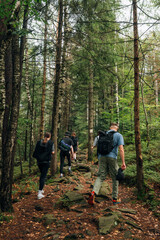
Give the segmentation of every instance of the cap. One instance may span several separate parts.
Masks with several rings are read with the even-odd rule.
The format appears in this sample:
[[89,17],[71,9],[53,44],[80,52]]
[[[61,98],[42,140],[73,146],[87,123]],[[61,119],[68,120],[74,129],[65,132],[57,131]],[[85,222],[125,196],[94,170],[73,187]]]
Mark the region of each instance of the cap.
[[69,131],[66,131],[65,134],[65,136],[70,136],[71,135]]

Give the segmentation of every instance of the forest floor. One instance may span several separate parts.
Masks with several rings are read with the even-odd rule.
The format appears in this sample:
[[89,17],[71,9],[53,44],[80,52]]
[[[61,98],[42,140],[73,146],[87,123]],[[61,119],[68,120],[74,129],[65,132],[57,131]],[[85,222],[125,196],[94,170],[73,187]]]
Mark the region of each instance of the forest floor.
[[[92,177],[88,178],[83,168],[79,168],[83,171],[76,170],[80,165],[81,167],[83,163],[77,163],[73,163],[73,171],[70,177],[66,171],[66,176],[63,178],[55,177],[55,181],[46,185],[44,189],[45,193],[45,197],[39,201],[37,198],[37,192],[30,192],[17,202],[13,203],[14,212],[6,215],[12,215],[13,219],[8,222],[4,221],[0,223],[0,240],[31,240],[54,239],[83,239],[98,240],[102,239],[113,240],[128,239],[137,240],[141,239],[143,240],[160,239],[160,221],[155,216],[142,201],[137,200],[135,192],[135,187],[129,187],[125,184],[119,184],[119,196],[122,200],[122,203],[115,206],[112,205],[111,193],[106,197],[98,198],[94,206],[90,206],[87,201],[89,192],[91,192],[92,186],[96,178],[96,172],[99,166],[84,162],[88,169],[93,169]],[[121,214],[120,220],[115,221],[115,226],[104,234],[101,234],[100,225],[100,218],[111,216],[113,212]],[[56,203],[69,191],[76,194],[78,193],[82,195],[84,199],[81,203],[75,202],[71,205]],[[111,189],[111,181],[109,177],[106,181]],[[35,179],[38,183],[38,178]],[[89,172],[87,169],[87,175]]]

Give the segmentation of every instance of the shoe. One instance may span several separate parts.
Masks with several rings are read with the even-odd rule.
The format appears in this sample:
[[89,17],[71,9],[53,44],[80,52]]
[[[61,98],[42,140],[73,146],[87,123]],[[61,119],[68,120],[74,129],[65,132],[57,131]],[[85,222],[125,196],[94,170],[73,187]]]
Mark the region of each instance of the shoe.
[[75,163],[77,163],[77,159],[74,159]]
[[94,205],[95,201],[95,192],[93,190],[90,194],[88,201],[88,204],[93,205]]
[[64,177],[63,176],[62,172],[60,175],[60,178]]
[[115,205],[121,203],[121,199],[117,199],[113,198],[113,205]]
[[38,199],[43,199],[41,198],[46,197],[42,194],[42,190],[39,190],[38,193]]

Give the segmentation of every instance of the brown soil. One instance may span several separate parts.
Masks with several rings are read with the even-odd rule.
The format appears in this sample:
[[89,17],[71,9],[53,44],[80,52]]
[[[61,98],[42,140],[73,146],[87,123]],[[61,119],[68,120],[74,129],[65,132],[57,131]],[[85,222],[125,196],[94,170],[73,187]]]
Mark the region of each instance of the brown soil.
[[[136,240],[140,239],[147,240],[155,239],[156,240],[160,239],[160,231],[159,220],[154,216],[153,212],[148,210],[147,206],[142,203],[144,202],[137,201],[135,194],[135,187],[130,188],[123,184],[119,186],[119,196],[122,200],[122,203],[116,206],[116,208],[129,209],[134,209],[137,213],[134,215],[123,213],[122,214],[125,219],[136,223],[139,227],[139,229],[127,224],[126,222],[120,223],[111,232],[106,235],[100,235],[98,229],[98,218],[104,214],[103,210],[112,206],[111,195],[109,198],[102,201],[96,202],[94,206],[90,206],[87,202],[88,194],[91,190],[91,182],[93,185],[96,175],[91,178],[87,182],[82,173],[76,172],[72,174],[78,176],[78,183],[72,176],[72,183],[62,183],[46,185],[44,189],[45,191],[45,198],[37,201],[37,192],[32,192],[28,195],[26,195],[18,202],[13,204],[14,211],[12,221],[0,223],[0,240],[20,240],[24,239],[27,240],[58,239],[63,239],[68,235],[74,234],[73,238],[66,238],[67,239],[85,239],[96,240],[105,239],[109,240],[132,239]],[[78,205],[74,205],[69,209],[64,208],[60,209],[54,206],[58,199],[63,196],[65,192],[74,189],[77,184],[81,184],[85,187],[80,191],[85,196],[86,204],[82,206]],[[58,224],[53,223],[45,227],[41,220],[44,214],[53,214],[57,220]],[[37,206],[43,207],[37,211]],[[108,183],[111,185],[110,179],[107,179]],[[57,185],[60,188],[57,190]]]

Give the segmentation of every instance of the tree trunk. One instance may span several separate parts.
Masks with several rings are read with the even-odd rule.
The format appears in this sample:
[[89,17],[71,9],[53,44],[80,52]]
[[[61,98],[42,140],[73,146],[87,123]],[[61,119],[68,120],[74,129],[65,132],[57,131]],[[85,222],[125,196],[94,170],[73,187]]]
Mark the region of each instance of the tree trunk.
[[33,160],[32,155],[32,151],[34,139],[33,138],[33,104],[30,92],[29,85],[29,74],[28,57],[28,50],[27,41],[26,44],[26,60],[25,64],[26,62],[25,69],[26,67],[25,71],[26,69],[25,76],[25,84],[27,96],[28,101],[29,113],[29,119],[31,120],[30,125],[30,143],[29,160],[29,171],[31,174],[32,158]]
[[5,84],[5,55],[6,45],[5,41],[1,41],[0,54],[0,185],[1,183],[2,166],[2,148],[3,150],[2,143],[2,138],[3,126],[3,122],[5,110],[5,106],[6,102],[5,101],[6,97]]
[[61,101],[62,105],[61,116],[61,121],[62,131],[63,133],[68,130],[69,130],[69,119],[70,101],[70,80],[67,73],[66,58],[67,55],[66,52],[67,47],[68,43],[68,27],[67,10],[67,1],[65,1],[64,8],[64,29],[63,48],[62,63],[62,67],[61,74],[62,78],[61,91]]
[[135,103],[134,112],[135,132],[135,140],[136,154],[137,172],[137,183],[138,195],[141,195],[143,191],[144,185],[143,166],[143,162],[141,148],[141,143],[140,128],[139,109],[139,61],[138,42],[138,36],[137,17],[137,1],[135,0],[133,0],[133,11],[134,29],[134,99]]
[[12,106],[10,120],[9,128],[7,134],[6,132],[7,136],[6,145],[3,152],[3,165],[2,172],[1,193],[1,197],[0,201],[1,205],[1,210],[3,211],[7,211],[12,210],[12,189],[13,173],[14,157],[15,149],[16,135],[18,119],[19,112],[20,90],[20,60],[19,55],[20,57],[19,44],[19,40],[17,35],[14,35],[13,40],[12,48],[13,60],[13,75],[12,102]]
[[[119,93],[118,84],[118,80],[117,78],[115,85],[115,89],[116,91],[115,96],[116,100],[116,104],[117,118],[117,122],[119,125]],[[116,75],[118,71],[117,70],[117,64],[116,67]]]
[[46,64],[47,48],[47,18],[48,18],[47,16],[48,6],[46,2],[45,13],[45,22],[44,39],[44,52],[43,69],[43,79],[42,92],[41,109],[41,114],[40,131],[40,137],[42,140],[44,133],[44,123],[45,107],[45,102],[46,86]]
[[[93,71],[92,67],[89,69],[90,73],[89,90],[89,100],[88,107],[89,105],[88,110],[88,161],[91,161],[92,159],[92,152],[93,136],[93,116],[94,118],[93,111]],[[91,62],[90,66],[94,65]]]
[[145,107],[144,98],[143,89],[143,85],[142,78],[140,81],[141,85],[141,89],[142,101],[144,113],[146,123],[147,135],[147,147],[149,147],[150,139],[149,130],[149,126],[147,112]]
[[[24,160],[26,163],[27,159],[27,149],[28,135],[28,122],[26,128],[25,132],[25,136],[24,143],[25,141],[24,150]],[[28,121],[29,112],[28,108],[27,110],[27,114],[26,118]]]
[[55,152],[55,153],[53,156],[51,163],[51,174],[54,175],[57,170],[57,135],[58,123],[59,105],[59,101],[60,95],[59,97],[60,83],[61,64],[61,51],[62,39],[62,35],[63,9],[63,0],[59,0],[59,12],[58,31],[57,35],[56,54],[56,69],[55,74],[54,93],[52,118],[52,138],[54,142]]

